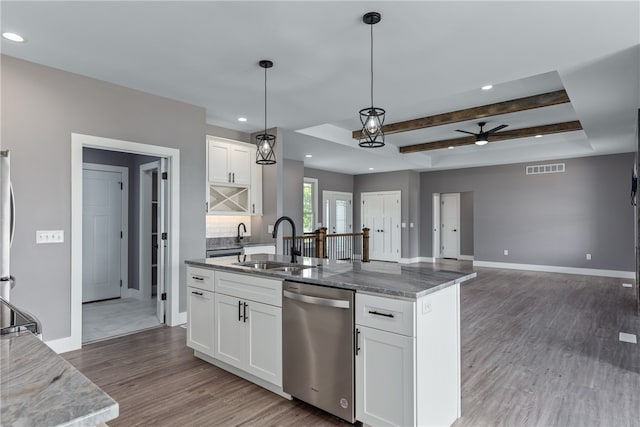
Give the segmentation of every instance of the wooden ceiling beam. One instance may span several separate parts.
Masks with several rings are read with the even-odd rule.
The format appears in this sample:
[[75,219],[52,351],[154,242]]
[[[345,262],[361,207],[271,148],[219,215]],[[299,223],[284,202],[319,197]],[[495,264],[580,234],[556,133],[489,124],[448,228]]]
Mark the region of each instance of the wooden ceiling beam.
[[[511,130],[498,132],[489,137],[489,143],[521,138],[567,132],[582,130],[581,122],[577,121],[565,122]],[[442,140],[400,147],[399,151],[404,154],[447,148],[451,146],[455,147],[475,144],[475,136],[469,136],[446,140]]]
[[[571,102],[565,90],[559,90],[557,91],[516,99],[450,112],[384,125],[383,130],[385,135],[443,125],[471,120],[482,119],[487,117],[546,107]],[[360,137],[361,129],[352,131],[352,138],[357,139]]]

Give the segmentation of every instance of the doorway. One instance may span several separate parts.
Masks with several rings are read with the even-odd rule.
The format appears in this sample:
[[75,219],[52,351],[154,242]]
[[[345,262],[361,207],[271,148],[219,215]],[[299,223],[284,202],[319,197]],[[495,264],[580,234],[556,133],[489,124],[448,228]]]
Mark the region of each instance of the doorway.
[[446,193],[441,195],[440,206],[440,234],[441,238],[440,247],[440,254],[439,258],[443,258],[458,259],[460,252],[460,193]]
[[361,222],[362,226],[370,229],[369,234],[370,238],[369,243],[369,256],[371,260],[390,261],[399,261],[401,254],[401,191],[388,191],[386,192],[371,192],[361,193],[362,207],[362,217]]
[[87,163],[83,163],[83,266],[82,277],[83,293],[82,302],[86,303],[123,297],[127,297],[128,279],[128,173],[127,167]]
[[[82,347],[83,312],[82,308],[83,234],[83,148],[94,148],[110,151],[151,156],[163,159],[166,166],[167,178],[165,182],[167,196],[165,214],[166,229],[164,233],[168,236],[164,243],[165,253],[165,273],[166,285],[165,289],[166,299],[163,303],[166,307],[166,325],[175,326],[186,322],[186,313],[179,313],[179,221],[180,191],[179,150],[177,149],[79,134],[71,134],[71,211],[72,215],[71,232],[71,337],[56,340],[55,345],[59,351],[69,351]],[[154,319],[156,312],[156,305],[154,300]]]
[[[353,232],[352,193],[331,191],[324,190],[323,193],[323,205],[324,209],[323,218],[323,222],[328,234],[347,234]],[[352,251],[353,240],[349,238],[327,239],[327,249],[328,253],[334,254],[336,259],[350,259]]]

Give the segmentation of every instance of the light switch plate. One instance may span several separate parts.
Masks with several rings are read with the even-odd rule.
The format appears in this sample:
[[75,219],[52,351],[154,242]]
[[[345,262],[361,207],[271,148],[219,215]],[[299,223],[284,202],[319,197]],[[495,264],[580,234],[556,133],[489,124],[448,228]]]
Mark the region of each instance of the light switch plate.
[[36,233],[36,244],[57,243],[64,243],[64,230],[37,230]]

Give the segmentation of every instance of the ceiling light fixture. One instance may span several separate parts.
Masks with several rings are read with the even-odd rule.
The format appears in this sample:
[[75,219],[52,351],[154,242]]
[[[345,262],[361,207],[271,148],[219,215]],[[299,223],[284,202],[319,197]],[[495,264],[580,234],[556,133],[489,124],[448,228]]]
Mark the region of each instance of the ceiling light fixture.
[[363,22],[371,27],[370,44],[370,54],[371,84],[370,92],[371,98],[371,106],[363,109],[359,111],[360,120],[362,125],[361,135],[359,139],[359,147],[374,148],[385,146],[384,135],[382,129],[385,117],[385,109],[374,107],[373,98],[373,25],[377,24],[381,19],[380,13],[376,12],[368,12],[363,17]]
[[539,134],[534,136],[536,137],[534,138],[540,138],[544,135]]
[[368,170],[374,170],[374,168],[373,167],[369,167]]
[[307,158],[311,158],[314,157],[310,154],[306,154],[305,157]]
[[490,90],[494,87],[493,86],[489,84],[489,85],[482,86],[481,89],[487,91],[485,90]]
[[452,150],[453,148],[454,150],[454,146],[449,146],[448,149]]
[[240,122],[247,122],[247,118],[245,117],[239,117],[237,120]]
[[273,67],[273,62],[269,60],[260,60],[258,65],[265,70],[264,83],[264,91],[265,95],[264,99],[265,113],[265,119],[264,132],[260,134],[256,135],[256,144],[257,148],[256,157],[256,163],[262,165],[271,165],[276,163],[274,149],[276,137],[272,134],[267,133],[267,69]]
[[2,35],[5,39],[15,42],[21,43],[25,41],[23,37],[18,34],[10,32],[3,32]]

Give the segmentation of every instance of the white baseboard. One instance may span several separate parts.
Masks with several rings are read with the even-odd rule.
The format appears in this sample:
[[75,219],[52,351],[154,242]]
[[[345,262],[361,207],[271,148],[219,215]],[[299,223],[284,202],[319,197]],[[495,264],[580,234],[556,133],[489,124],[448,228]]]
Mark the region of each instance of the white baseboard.
[[142,292],[140,290],[136,289],[129,288],[128,291],[128,297],[137,299],[142,300],[143,298]]
[[458,258],[458,260],[471,261],[475,260],[473,255],[459,255]]
[[483,267],[534,271],[582,275],[622,278],[629,279],[635,279],[635,272],[631,271],[608,270],[570,267],[542,265],[528,264],[508,263],[481,261],[473,260],[473,267]]
[[186,311],[184,312],[179,312],[172,321],[170,325],[171,327],[180,325],[188,323],[187,322],[187,313]]
[[416,257],[412,258],[401,258],[398,262],[398,263],[403,264],[408,264],[422,262],[434,262],[434,258],[430,257]]
[[46,341],[45,342],[50,348],[58,354],[76,350],[81,348],[81,346],[74,342],[71,336],[67,337]]

